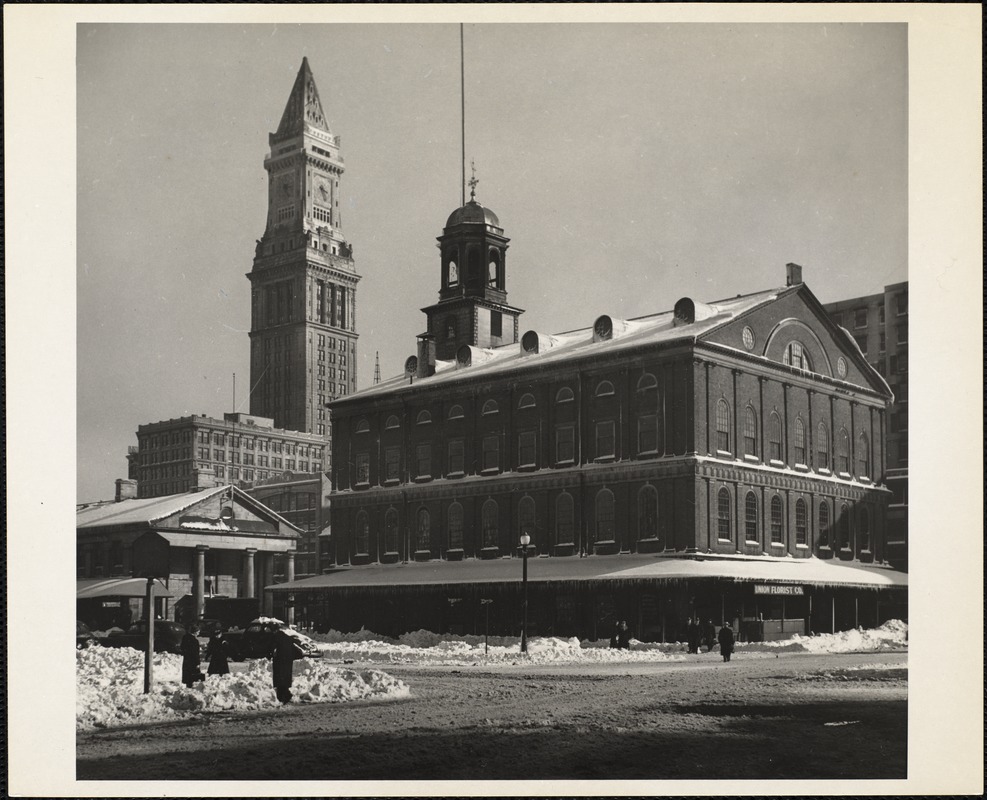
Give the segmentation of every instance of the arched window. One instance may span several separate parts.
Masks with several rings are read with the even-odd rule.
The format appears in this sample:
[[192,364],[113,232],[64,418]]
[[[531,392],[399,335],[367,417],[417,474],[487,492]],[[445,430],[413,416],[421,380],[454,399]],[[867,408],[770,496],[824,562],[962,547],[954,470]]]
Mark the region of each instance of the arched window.
[[796,545],[808,545],[808,522],[807,507],[805,501],[801,498],[796,501],[795,513]]
[[449,507],[447,514],[447,532],[448,548],[452,550],[463,549],[463,507],[457,502],[453,502]]
[[731,504],[730,493],[726,488],[722,488],[718,491],[717,500],[717,537],[721,540],[731,540]]
[[497,548],[499,540],[498,515],[498,506],[496,501],[492,499],[488,499],[482,506],[481,514],[482,536],[482,546],[485,548]]
[[612,492],[607,489],[602,489],[597,494],[595,500],[595,515],[596,531],[595,542],[609,542],[614,541],[614,498]]
[[730,441],[730,430],[729,407],[725,400],[721,399],[717,401],[716,410],[716,446],[717,450],[725,452],[731,452]]
[[427,509],[422,508],[418,510],[417,521],[417,550],[426,550],[430,549],[430,515]]
[[481,415],[489,415],[498,413],[499,409],[497,403],[493,400],[487,400],[482,407]]
[[596,397],[610,396],[614,394],[614,388],[611,382],[605,380],[599,382],[597,385],[594,393]]
[[797,464],[807,465],[806,454],[805,428],[801,417],[796,417],[794,425],[794,436],[795,458]]
[[818,529],[819,547],[828,549],[831,545],[830,538],[831,534],[830,527],[830,510],[827,501],[821,501],[819,506],[818,515]]
[[769,419],[769,428],[768,432],[769,438],[769,459],[776,461],[781,461],[782,449],[782,432],[781,419],[777,412],[772,412]]
[[452,420],[455,419],[459,419],[464,417],[464,413],[462,407],[458,404],[451,407],[448,412],[448,419]]
[[637,389],[639,392],[643,392],[657,389],[657,380],[653,374],[648,373],[644,373],[639,380],[637,384]]
[[395,429],[400,427],[400,423],[398,417],[394,415],[392,415],[387,418],[385,425],[385,429]]
[[555,402],[558,403],[572,402],[574,399],[574,395],[571,389],[567,387],[561,387],[556,394]]
[[771,501],[770,508],[771,530],[771,540],[772,544],[784,544],[783,511],[782,502],[779,496],[775,495]]
[[850,513],[849,508],[846,504],[842,504],[840,511],[840,517],[838,523],[839,540],[838,543],[841,550],[850,550]]
[[641,488],[638,493],[638,540],[652,540],[658,538],[658,492],[654,486],[646,485]]
[[816,445],[817,453],[817,468],[824,469],[830,468],[830,445],[828,427],[821,421],[817,427]]
[[429,411],[423,410],[418,415],[416,421],[418,425],[431,423],[432,419]]
[[574,528],[574,508],[572,495],[563,491],[556,499],[555,508],[555,522],[556,544],[572,544],[574,540],[573,534]]
[[518,409],[533,408],[536,404],[535,399],[533,395],[529,393],[525,393],[520,399],[518,405]]
[[808,356],[801,342],[795,341],[791,341],[787,346],[784,353],[784,363],[797,369],[808,371],[812,371]]
[[369,425],[366,419],[360,419],[357,424],[355,431],[357,433],[365,433],[369,431]]
[[850,468],[849,461],[849,437],[845,429],[841,429],[839,433],[838,466],[838,471],[847,474]]
[[535,504],[533,499],[529,496],[525,496],[520,501],[518,507],[518,524],[520,533],[528,533],[532,541],[540,551],[544,551],[543,543],[539,541],[540,537],[537,534],[535,515]]
[[489,254],[488,269],[488,283],[491,285],[497,285],[499,268],[499,258],[497,252],[492,249]]
[[866,433],[861,433],[858,440],[857,456],[858,466],[858,475],[865,478],[871,474],[869,456],[869,442]]
[[459,281],[459,272],[457,264],[453,259],[448,262],[448,283],[451,287],[457,285]]
[[369,553],[369,522],[367,513],[364,511],[360,511],[357,516],[356,521],[355,552],[359,555],[365,555]]
[[755,542],[759,541],[758,529],[759,531],[758,503],[756,494],[753,492],[748,492],[745,499],[745,540],[751,542]]
[[398,515],[396,510],[392,508],[385,513],[384,537],[385,543],[385,550],[389,553],[397,553],[399,548],[398,525]]
[[870,530],[870,513],[868,508],[863,507],[860,509],[858,533],[858,545],[860,551],[867,552],[871,551]]
[[445,335],[447,339],[455,339],[457,331],[456,319],[450,315],[445,321]]
[[745,413],[744,430],[744,455],[757,456],[757,419],[755,411],[751,406],[747,406]]

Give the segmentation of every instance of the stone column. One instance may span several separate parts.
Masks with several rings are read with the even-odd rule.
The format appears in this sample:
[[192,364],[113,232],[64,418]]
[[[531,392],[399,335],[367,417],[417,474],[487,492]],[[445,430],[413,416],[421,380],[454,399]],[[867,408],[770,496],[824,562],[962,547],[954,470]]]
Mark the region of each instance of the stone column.
[[200,545],[195,546],[193,577],[193,590],[195,613],[195,619],[198,620],[202,618],[204,611],[204,603],[205,595],[204,590],[205,568],[205,554],[209,549],[208,545]]
[[264,588],[273,584],[274,566],[274,553],[263,553],[262,564],[262,572],[263,584],[261,588],[262,593],[262,615],[267,616],[273,616],[273,598],[272,593]]
[[[295,578],[295,554],[292,550],[285,553],[285,576],[286,582],[292,582]],[[295,596],[289,594],[287,599],[288,603],[286,606],[286,622],[293,625],[295,615],[293,606],[291,602]]]
[[254,598],[256,595],[255,580],[255,560],[256,548],[246,548],[243,571],[244,581],[243,597],[248,598]]

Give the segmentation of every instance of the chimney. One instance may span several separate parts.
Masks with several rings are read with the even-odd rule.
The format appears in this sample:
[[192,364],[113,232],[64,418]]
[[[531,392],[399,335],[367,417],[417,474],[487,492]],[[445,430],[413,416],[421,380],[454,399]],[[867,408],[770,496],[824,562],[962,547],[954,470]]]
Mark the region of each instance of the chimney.
[[115,480],[115,502],[119,502],[128,499],[135,499],[137,496],[137,480],[125,479],[120,478]]
[[793,263],[788,263],[786,266],[786,276],[787,278],[786,285],[791,286],[796,285],[800,285],[803,283],[802,276],[802,268],[800,265]]
[[421,378],[430,376],[435,373],[436,359],[436,344],[434,335],[427,332],[418,336],[418,368],[417,377]]

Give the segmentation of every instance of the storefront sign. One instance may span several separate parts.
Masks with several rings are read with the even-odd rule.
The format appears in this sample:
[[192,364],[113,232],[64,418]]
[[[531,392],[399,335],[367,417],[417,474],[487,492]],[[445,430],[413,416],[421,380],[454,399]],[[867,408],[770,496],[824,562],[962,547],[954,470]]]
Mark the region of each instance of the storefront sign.
[[753,593],[763,595],[773,595],[800,596],[804,595],[804,589],[802,585],[794,586],[772,585],[767,585],[755,584]]

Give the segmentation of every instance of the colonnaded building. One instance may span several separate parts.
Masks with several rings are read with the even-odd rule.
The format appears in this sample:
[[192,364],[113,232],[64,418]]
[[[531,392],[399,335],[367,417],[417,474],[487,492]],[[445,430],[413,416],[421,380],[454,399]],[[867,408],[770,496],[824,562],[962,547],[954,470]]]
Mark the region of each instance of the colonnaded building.
[[885,434],[892,392],[846,331],[834,323],[802,279],[802,267],[790,263],[779,286],[711,303],[683,297],[663,312],[628,320],[602,308],[580,328],[555,335],[519,327],[522,310],[508,304],[505,280],[508,240],[496,215],[473,199],[452,213],[440,238],[440,300],[424,309],[428,325],[402,375],[332,403],[332,562],[319,577],[273,586],[318,626],[392,634],[420,628],[465,633],[493,632],[517,634],[521,627],[521,533],[530,535],[528,633],[593,638],[608,636],[615,620],[626,619],[640,640],[681,638],[686,619],[733,620],[749,639],[878,624],[891,616],[905,616],[905,575],[886,566]]

